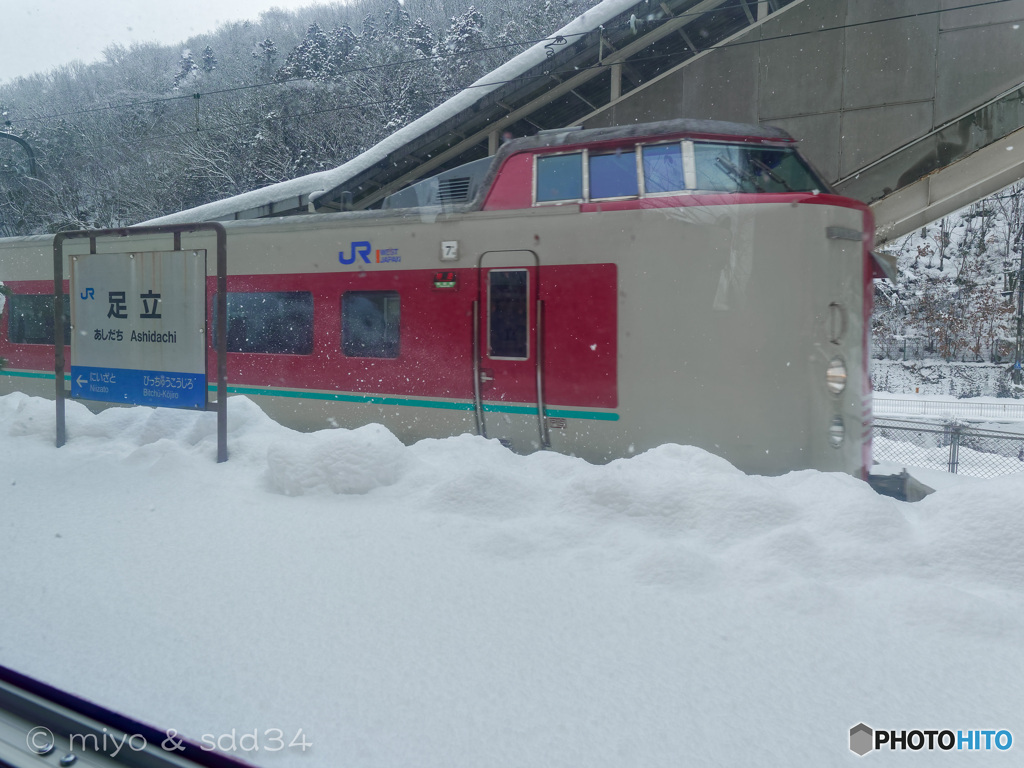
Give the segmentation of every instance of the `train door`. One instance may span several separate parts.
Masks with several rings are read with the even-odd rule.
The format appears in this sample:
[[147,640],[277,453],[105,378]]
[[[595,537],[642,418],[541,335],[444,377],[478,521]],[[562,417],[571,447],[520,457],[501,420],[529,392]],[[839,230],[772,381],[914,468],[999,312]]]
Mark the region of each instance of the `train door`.
[[478,290],[474,316],[474,390],[478,431],[484,436],[501,440],[504,444],[520,451],[548,447],[549,443],[544,415],[543,382],[543,304],[539,299],[539,258],[535,252],[525,251],[489,251],[481,255],[478,266]]

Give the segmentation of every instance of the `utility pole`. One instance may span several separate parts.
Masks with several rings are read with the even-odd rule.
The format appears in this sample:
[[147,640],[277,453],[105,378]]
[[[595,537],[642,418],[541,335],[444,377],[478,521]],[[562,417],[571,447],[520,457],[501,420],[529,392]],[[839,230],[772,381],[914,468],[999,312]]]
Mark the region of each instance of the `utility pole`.
[[1022,357],[1024,357],[1024,253],[1021,253],[1020,264],[1017,279],[1017,301],[1016,334],[1015,361],[1011,373],[1011,380],[1018,385],[1024,381],[1024,369],[1022,369]]

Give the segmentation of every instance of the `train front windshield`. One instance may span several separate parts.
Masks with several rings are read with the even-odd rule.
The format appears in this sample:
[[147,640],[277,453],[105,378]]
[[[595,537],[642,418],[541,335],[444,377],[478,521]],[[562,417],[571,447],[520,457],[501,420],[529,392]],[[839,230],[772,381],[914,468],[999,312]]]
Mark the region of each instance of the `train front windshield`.
[[828,189],[793,150],[706,143],[694,143],[694,152],[698,189],[727,192],[823,192]]

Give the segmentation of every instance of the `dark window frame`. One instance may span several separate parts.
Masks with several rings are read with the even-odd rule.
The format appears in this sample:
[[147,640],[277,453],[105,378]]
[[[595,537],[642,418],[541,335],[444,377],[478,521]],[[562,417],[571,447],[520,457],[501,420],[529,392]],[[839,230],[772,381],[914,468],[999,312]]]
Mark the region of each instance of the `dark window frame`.
[[[346,357],[360,359],[397,359],[401,353],[402,324],[401,319],[401,297],[399,292],[394,290],[345,291],[340,298],[340,345],[342,352]],[[374,303],[381,299],[381,306],[374,306],[377,316],[374,322],[383,322],[377,338],[367,341],[365,337],[360,339],[354,329],[357,319],[352,315],[355,299],[363,299]],[[364,312],[360,321],[365,325],[369,316]],[[391,306],[394,306],[394,317],[391,316]]]
[[[311,291],[228,291],[227,296],[227,352],[233,354],[283,354],[309,357],[314,351],[315,321],[315,304]],[[277,312],[277,317],[266,315],[256,318],[258,322],[249,323],[250,318],[257,313],[241,313],[238,303],[232,306],[232,297],[263,297],[261,301],[265,302],[276,297],[291,297],[290,306],[285,309],[290,311]],[[284,336],[281,321],[287,322],[289,314],[293,315],[292,320],[302,323],[300,343],[296,343],[292,335]],[[255,348],[267,327],[273,325],[278,334],[275,338],[288,339],[293,343],[263,344],[263,348]],[[215,294],[211,303],[212,316],[216,317],[219,295]],[[217,341],[215,323],[210,337],[212,346],[216,349]],[[294,316],[296,309],[302,316]],[[249,333],[255,334],[251,341]],[[296,300],[302,298],[301,304]]]
[[[6,296],[4,307],[4,313],[7,317],[7,340],[12,344],[17,344],[41,346],[54,346],[55,342],[53,322],[54,318],[53,310],[54,294],[29,294],[11,293]],[[16,339],[14,333],[18,325],[14,314],[18,305],[26,301],[42,305],[42,311],[36,310],[32,311],[36,318],[41,318],[41,322],[35,321],[37,326],[45,331],[42,336],[30,337],[41,340],[26,341],[24,336],[25,324],[21,323],[22,332]],[[65,295],[64,308],[64,337],[65,345],[69,345],[71,341],[70,308],[69,297]],[[27,316],[23,311],[20,318]]]
[[[680,194],[688,194],[693,192],[693,188],[687,184],[687,178],[686,141],[676,140],[675,141],[646,143],[637,145],[639,156],[639,164],[642,181],[642,197],[676,196]],[[655,150],[663,148],[675,148],[679,153],[679,172],[681,179],[682,187],[675,189],[652,191],[649,187],[649,175],[647,169],[646,150],[650,149]]]
[[[632,199],[640,197],[641,191],[641,184],[640,171],[637,160],[637,147],[642,145],[635,145],[631,152],[624,148],[617,150],[592,152],[588,151],[586,162],[588,174],[587,200],[609,200]],[[597,176],[594,172],[593,161],[605,158],[628,158],[632,161],[632,172],[633,191],[620,194],[594,194],[594,181]]]
[[[587,198],[589,182],[587,172],[586,149],[579,149],[563,152],[538,154],[534,155],[534,162],[533,197],[535,205],[558,205],[584,202]],[[542,165],[546,161],[558,158],[567,158],[574,156],[579,158],[580,178],[580,195],[576,197],[542,198],[540,192]]]
[[[488,270],[487,285],[487,355],[488,359],[501,360],[525,361],[530,359],[531,348],[530,341],[530,269],[523,267],[517,268],[496,268]],[[517,346],[521,346],[523,350],[523,356],[515,355],[495,354],[494,334],[503,330],[515,330],[510,322],[503,322],[500,326],[494,323],[496,313],[495,306],[496,301],[500,298],[507,301],[507,297],[496,297],[493,276],[499,274],[511,274],[513,273],[525,275],[522,296],[522,313],[523,319],[521,337],[512,340]],[[500,344],[504,344],[507,340],[502,340]]]

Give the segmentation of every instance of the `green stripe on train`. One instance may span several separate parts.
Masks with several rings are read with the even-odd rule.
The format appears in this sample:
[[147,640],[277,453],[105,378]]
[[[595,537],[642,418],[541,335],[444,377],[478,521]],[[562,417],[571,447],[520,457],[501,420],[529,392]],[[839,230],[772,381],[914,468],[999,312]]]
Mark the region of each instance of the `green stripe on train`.
[[[0,369],[0,375],[23,378],[46,379],[52,380],[56,377],[54,373],[33,372],[23,371],[11,371]],[[65,374],[65,380],[70,380],[70,374]]]
[[[474,410],[473,403],[414,399],[389,396],[365,395],[307,391],[301,391],[228,385],[228,393],[239,394],[354,403],[428,408],[457,411],[470,412]],[[602,421],[619,421],[618,413],[596,412],[549,408],[545,411],[548,417],[567,418]],[[488,404],[484,403],[483,410],[488,413],[502,413],[526,415],[536,414],[537,407]],[[15,371],[0,370],[0,376],[54,380],[55,373]],[[216,393],[216,385],[210,384],[208,390]],[[70,381],[70,374],[65,374],[65,379]]]
[[[474,410],[473,403],[414,399],[388,396],[365,395],[288,390],[228,385],[228,393],[264,396],[289,397],[299,399],[324,400],[341,402],[419,407],[470,412]],[[618,421],[620,416],[616,413],[595,412],[547,408],[546,415],[550,417],[569,418],[603,421]],[[482,409],[486,412],[531,415],[537,412],[536,407],[524,406],[485,404]],[[211,392],[216,390],[216,385],[208,385]]]

